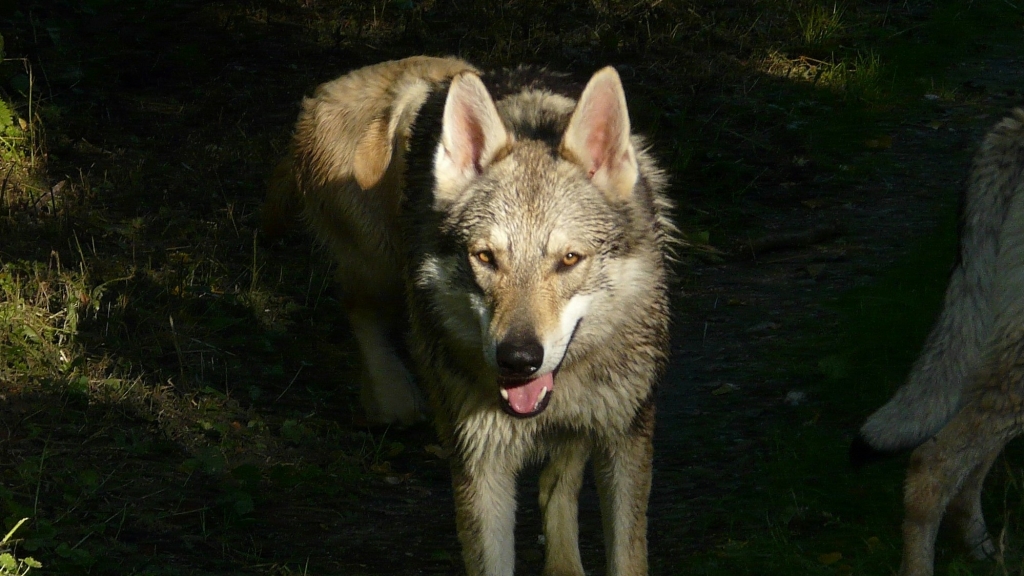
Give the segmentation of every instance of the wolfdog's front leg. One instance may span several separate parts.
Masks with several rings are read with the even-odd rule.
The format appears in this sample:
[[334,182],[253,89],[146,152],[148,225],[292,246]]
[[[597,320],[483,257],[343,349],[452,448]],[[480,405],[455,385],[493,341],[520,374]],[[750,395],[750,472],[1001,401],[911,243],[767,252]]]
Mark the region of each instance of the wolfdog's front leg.
[[542,510],[546,548],[543,576],[583,576],[578,540],[578,500],[583,478],[584,467],[590,451],[588,446],[575,442],[569,442],[553,450],[540,478],[540,505]]
[[646,528],[647,530],[647,509],[651,486],[653,447],[652,443],[653,423],[653,406],[645,417],[641,416],[637,421],[644,421],[622,437],[607,445],[595,449],[594,466],[601,507],[607,558],[607,575],[612,576],[646,576],[648,572]]
[[515,562],[514,550],[515,494],[515,473],[498,464],[494,458],[469,463],[461,462],[455,456],[452,465],[453,488],[456,511],[456,522],[468,576],[512,576]]

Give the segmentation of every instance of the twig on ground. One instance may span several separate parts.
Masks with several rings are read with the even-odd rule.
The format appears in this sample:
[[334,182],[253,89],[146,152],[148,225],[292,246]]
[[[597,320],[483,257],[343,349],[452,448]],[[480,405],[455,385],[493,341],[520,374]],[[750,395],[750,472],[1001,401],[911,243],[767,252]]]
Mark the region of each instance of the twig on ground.
[[805,231],[769,235],[753,240],[741,247],[739,254],[741,258],[756,260],[760,256],[770,252],[804,247],[819,244],[833,239],[841,235],[843,231],[839,223],[834,222],[829,224],[821,225]]

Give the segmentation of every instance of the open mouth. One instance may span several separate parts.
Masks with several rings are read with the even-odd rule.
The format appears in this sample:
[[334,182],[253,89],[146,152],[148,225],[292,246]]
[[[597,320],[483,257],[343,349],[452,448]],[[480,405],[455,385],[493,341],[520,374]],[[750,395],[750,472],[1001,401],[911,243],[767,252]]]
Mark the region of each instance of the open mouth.
[[544,411],[550,400],[554,386],[554,372],[550,372],[537,378],[525,380],[514,380],[500,377],[498,383],[501,396],[504,401],[501,404],[504,411],[517,418],[527,418],[535,416]]
[[[546,409],[553,393],[555,376],[561,367],[561,363],[552,371],[532,379],[518,379],[499,377],[498,382],[500,394],[504,402],[500,402],[502,408],[507,414],[519,418],[530,418],[538,415]],[[582,317],[576,323],[569,337],[568,347],[571,343],[580,325]]]

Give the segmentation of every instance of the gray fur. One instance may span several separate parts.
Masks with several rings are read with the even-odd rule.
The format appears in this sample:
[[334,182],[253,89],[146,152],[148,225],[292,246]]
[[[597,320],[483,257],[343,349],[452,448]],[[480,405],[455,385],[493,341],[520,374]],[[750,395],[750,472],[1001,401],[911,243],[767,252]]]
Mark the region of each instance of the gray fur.
[[[933,433],[910,456],[904,493],[903,552],[900,576],[933,576],[935,545],[940,523],[944,522],[956,531],[972,556],[979,559],[997,555],[997,546],[988,532],[980,503],[985,476],[1004,446],[1024,430],[1024,110],[1017,109],[986,136],[977,155],[966,201],[960,265],[947,293],[946,309],[918,366],[920,370],[932,369],[935,378],[945,377],[955,381],[924,382],[932,387],[897,396],[903,402],[901,420],[916,422],[879,429],[889,444],[899,446]],[[945,360],[942,352],[959,357]],[[891,420],[896,412],[889,408]]]
[[[1018,191],[1019,175],[1006,168],[1013,159],[1013,151],[995,131],[986,139],[976,157],[963,208],[959,256],[948,285],[942,311],[905,383],[888,402],[869,417],[860,430],[862,440],[878,451],[895,451],[915,447],[937,433],[962,406],[962,393],[981,363],[982,349],[991,337],[994,316],[993,299],[998,272],[997,262],[1007,209]],[[1019,121],[1022,115],[1019,109],[1014,116]]]
[[[275,171],[263,216],[267,229],[281,228],[289,211],[300,210],[315,234],[334,250],[345,304],[367,368],[361,400],[370,419],[409,424],[423,414],[420,397],[396,350],[395,328],[408,320],[408,343],[420,384],[427,393],[441,442],[449,449],[458,529],[469,576],[511,576],[515,563],[513,541],[517,474],[528,462],[547,462],[539,482],[547,547],[544,575],[584,576],[578,548],[577,500],[586,461],[593,461],[601,502],[609,576],[647,575],[646,509],[650,490],[655,387],[669,354],[667,268],[675,235],[664,177],[639,137],[631,134],[622,83],[611,67],[597,72],[584,87],[563,75],[526,67],[484,75],[458,59],[417,57],[360,69],[320,87],[302,106],[292,154]],[[496,350],[526,342],[543,357],[524,374],[509,374]]]

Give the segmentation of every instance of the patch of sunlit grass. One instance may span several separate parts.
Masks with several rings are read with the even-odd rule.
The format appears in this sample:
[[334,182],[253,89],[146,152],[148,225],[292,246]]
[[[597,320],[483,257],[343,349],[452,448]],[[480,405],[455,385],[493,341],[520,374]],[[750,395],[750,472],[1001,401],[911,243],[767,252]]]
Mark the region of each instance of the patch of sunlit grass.
[[762,59],[761,70],[770,75],[826,88],[836,93],[849,97],[871,101],[883,95],[882,75],[883,65],[880,55],[871,50],[857,53],[843,58],[824,60],[802,55],[795,57],[790,57],[780,51],[772,50]]

